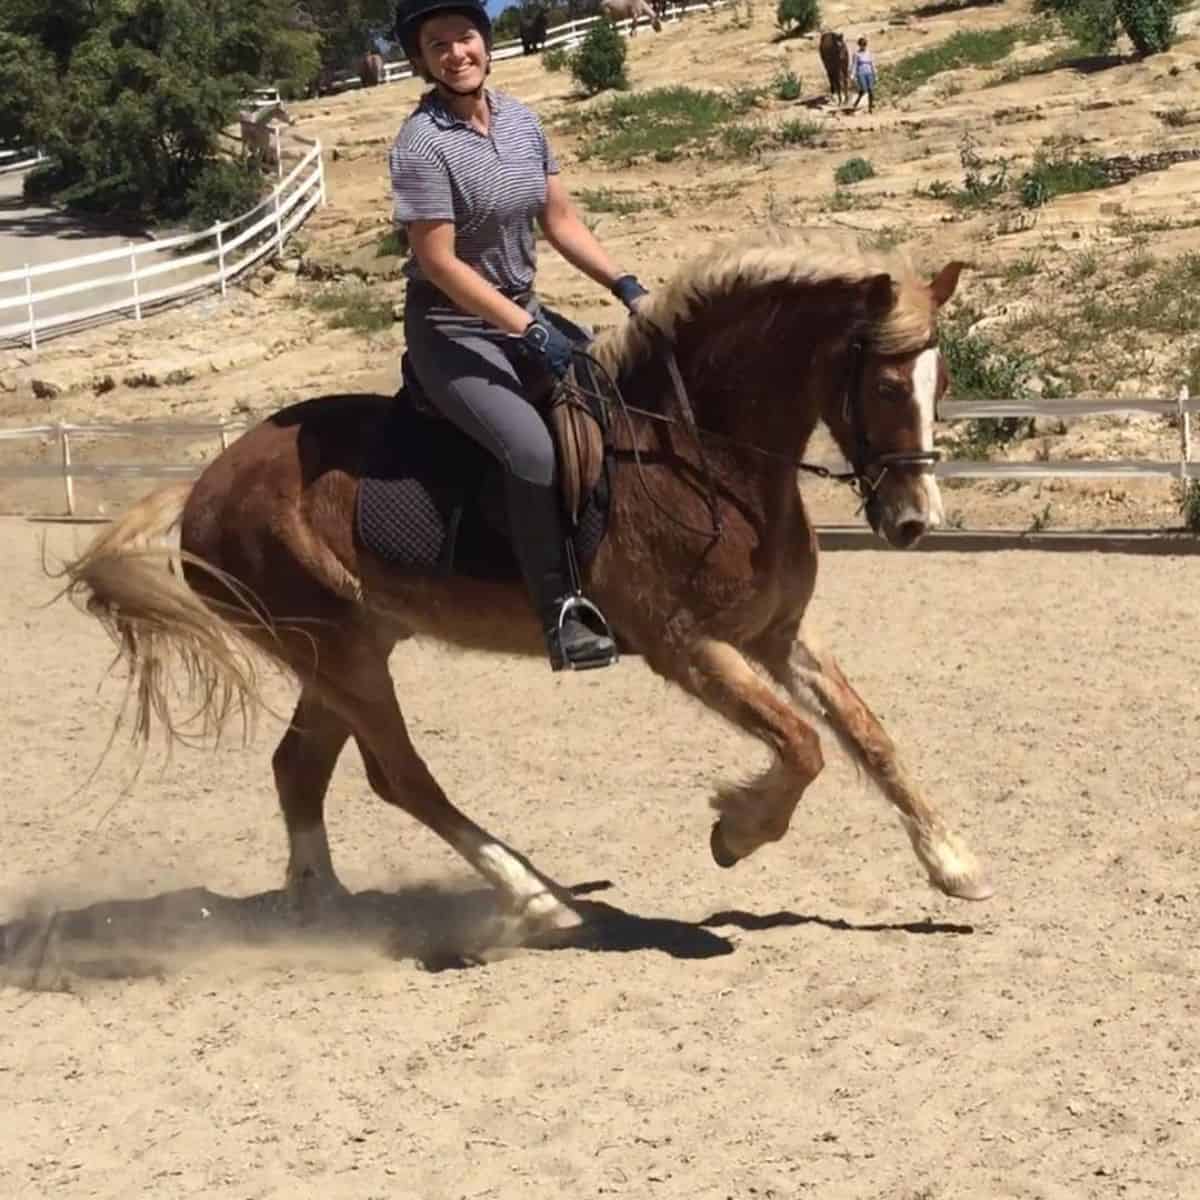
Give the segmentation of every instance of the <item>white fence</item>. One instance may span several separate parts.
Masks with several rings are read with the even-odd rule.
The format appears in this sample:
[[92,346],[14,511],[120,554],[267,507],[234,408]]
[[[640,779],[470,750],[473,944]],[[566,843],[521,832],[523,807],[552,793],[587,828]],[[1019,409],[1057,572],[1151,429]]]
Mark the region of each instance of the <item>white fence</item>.
[[0,150],[0,175],[18,172],[27,170],[47,160],[41,152],[33,148],[20,148],[14,149]]
[[[572,49],[577,47],[590,27],[604,18],[597,15],[568,22],[548,29],[541,49],[565,48]],[[492,49],[492,59],[496,61],[522,56],[524,52],[522,42],[518,38],[496,43]],[[407,62],[384,63],[383,82],[392,83],[413,78],[413,72]],[[669,4],[663,15],[662,21],[680,20],[687,10],[681,5]],[[338,79],[338,91],[362,85],[361,77],[348,75]],[[708,10],[737,2],[735,0],[695,0],[691,7],[696,8],[703,2]],[[627,35],[633,23],[631,19],[613,23],[619,31]],[[643,20],[643,28],[649,27]]]
[[[0,272],[0,344],[27,344],[36,353],[41,337],[117,314],[133,314],[139,322],[148,308],[216,287],[224,296],[229,282],[264,257],[281,252],[287,238],[325,198],[325,180],[320,141],[292,135],[309,149],[266,199],[246,214],[195,233],[113,249],[62,261]],[[81,281],[53,284],[56,277],[102,267],[106,269]]]
[[1192,400],[1185,384],[1174,398],[1123,398],[1106,401],[1083,398],[942,402],[937,416],[942,420],[959,420],[1008,417],[1064,419],[1075,416],[1146,414],[1177,418],[1179,422],[1180,458],[1171,460],[1071,460],[1023,462],[947,461],[938,464],[936,470],[938,477],[1025,480],[1056,477],[1079,479],[1155,477],[1186,480],[1200,477],[1200,465],[1192,463],[1191,444],[1191,413],[1200,412],[1200,401]]
[[[1138,413],[1178,418],[1180,423],[1180,458],[1160,461],[1124,460],[1009,462],[943,461],[934,467],[938,478],[963,478],[1027,480],[1052,477],[1078,479],[1119,478],[1160,478],[1186,481],[1200,479],[1200,463],[1192,462],[1190,440],[1191,413],[1200,412],[1200,401],[1191,400],[1185,387],[1175,399],[1152,398],[1103,401],[1082,398],[1028,401],[946,402],[939,411],[939,420],[1042,416],[1047,418]],[[194,440],[211,438],[223,449],[249,426],[244,420],[227,421],[148,421],[76,424],[60,423],[0,430],[0,443],[12,440],[38,440],[58,444],[55,463],[0,465],[0,480],[62,479],[67,515],[76,514],[75,479],[175,479],[196,477],[204,464],[80,463],[74,462],[71,438],[103,436],[184,437]]]

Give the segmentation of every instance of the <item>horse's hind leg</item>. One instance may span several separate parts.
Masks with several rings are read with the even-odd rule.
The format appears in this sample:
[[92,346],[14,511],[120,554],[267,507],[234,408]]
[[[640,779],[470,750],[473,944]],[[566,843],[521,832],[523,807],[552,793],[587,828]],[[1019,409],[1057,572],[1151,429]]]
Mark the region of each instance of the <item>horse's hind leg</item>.
[[960,837],[948,828],[936,807],[922,795],[906,773],[892,741],[873,712],[852,687],[834,657],[792,625],[773,631],[753,648],[754,655],[794,699],[812,706],[814,701],[853,759],[862,764],[878,787],[897,810],[917,856],[935,886],[948,895],[966,899],[987,899],[993,890],[985,872]]
[[474,823],[450,802],[413,745],[395,695],[385,651],[368,636],[349,634],[335,640],[322,637],[317,662],[332,664],[335,669],[319,668],[316,682],[323,703],[351,730],[360,748],[372,787],[383,799],[409,813],[448,843],[502,894],[515,938],[576,927],[582,923],[564,890],[534,868],[527,859]]
[[345,894],[332,865],[324,818],[324,800],[336,762],[351,732],[343,719],[321,703],[313,687],[304,687],[290,724],[274,754],[272,762],[280,805],[290,845],[285,887],[293,903],[307,916],[313,917],[322,902]]

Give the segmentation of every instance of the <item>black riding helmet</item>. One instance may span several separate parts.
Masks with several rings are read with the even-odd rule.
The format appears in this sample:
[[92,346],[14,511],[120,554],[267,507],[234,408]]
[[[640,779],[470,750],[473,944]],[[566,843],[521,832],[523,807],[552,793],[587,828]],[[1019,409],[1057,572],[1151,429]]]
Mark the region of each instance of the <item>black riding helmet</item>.
[[478,0],[400,0],[396,9],[394,31],[396,39],[400,42],[409,60],[416,64],[420,56],[418,37],[421,25],[428,17],[443,13],[459,13],[469,18],[477,25],[490,52],[492,41],[492,23],[484,5]]

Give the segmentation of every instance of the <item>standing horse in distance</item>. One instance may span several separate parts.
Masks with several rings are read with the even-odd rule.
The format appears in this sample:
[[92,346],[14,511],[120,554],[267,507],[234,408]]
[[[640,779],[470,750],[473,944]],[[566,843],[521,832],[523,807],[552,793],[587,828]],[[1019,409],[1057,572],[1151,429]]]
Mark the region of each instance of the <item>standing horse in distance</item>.
[[385,71],[384,58],[377,52],[368,52],[362,58],[359,65],[359,77],[363,87],[373,87],[383,83]]
[[643,17],[648,20],[655,32],[661,31],[662,26],[659,16],[646,0],[600,0],[600,13],[614,23],[630,19],[629,37],[635,36],[638,23]]
[[548,16],[546,10],[538,5],[521,13],[518,25],[523,55],[529,55],[543,48],[547,36],[548,24]]
[[821,34],[819,42],[819,54],[826,72],[832,100],[844,106],[849,101],[849,52],[842,33],[826,31]]
[[[932,467],[934,404],[949,382],[937,342],[937,312],[955,290],[961,264],[951,263],[925,283],[901,259],[823,240],[732,246],[695,259],[593,348],[596,361],[615,378],[624,397],[611,427],[608,530],[584,573],[587,592],[604,608],[624,650],[767,746],[774,760],[761,778],[719,790],[709,846],[716,863],[727,868],[785,835],[802,795],[824,767],[817,727],[823,720],[892,804],[932,884],[948,895],[979,900],[991,894],[985,872],[902,765],[890,738],[830,655],[802,627],[816,581],[818,545],[796,478],[815,425],[823,421],[852,467],[870,526],[894,547],[911,547],[942,518]],[[173,662],[198,689],[198,711],[211,732],[257,696],[252,657],[262,653],[287,669],[299,683],[299,703],[272,762],[290,849],[286,885],[298,908],[308,912],[343,893],[331,860],[324,819],[326,787],[347,739],[356,740],[372,789],[441,836],[496,888],[504,902],[504,938],[563,937],[584,920],[565,888],[451,804],[409,738],[388,666],[395,645],[416,633],[471,649],[539,656],[541,630],[518,582],[391,567],[365,549],[354,526],[358,489],[376,445],[388,435],[391,397],[326,396],[286,409],[249,431],[209,465],[194,484],[163,488],[139,502],[68,567],[69,591],[116,634],[135,698],[134,729],[147,736],[153,719],[170,718]],[[178,561],[154,544],[176,525],[181,533]],[[879,591],[879,622],[862,635],[884,637],[886,591]]]

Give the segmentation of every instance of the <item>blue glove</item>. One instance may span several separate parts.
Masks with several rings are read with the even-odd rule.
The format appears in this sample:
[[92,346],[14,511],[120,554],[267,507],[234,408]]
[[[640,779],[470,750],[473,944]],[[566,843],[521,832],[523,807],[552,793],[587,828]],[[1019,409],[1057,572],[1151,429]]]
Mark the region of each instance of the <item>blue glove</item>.
[[548,322],[534,318],[522,333],[521,340],[524,345],[545,367],[557,379],[562,379],[570,370],[573,360],[573,344],[558,328]]
[[631,312],[635,311],[634,304],[639,298],[648,294],[648,291],[633,274],[624,274],[614,281],[611,291],[626,307]]

